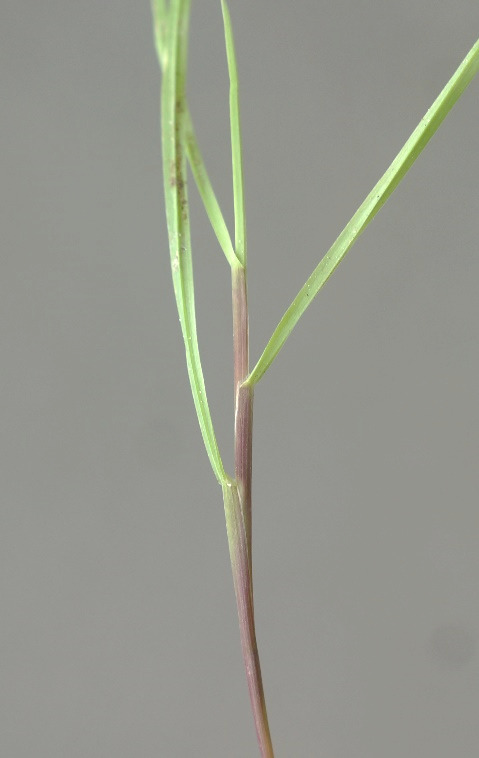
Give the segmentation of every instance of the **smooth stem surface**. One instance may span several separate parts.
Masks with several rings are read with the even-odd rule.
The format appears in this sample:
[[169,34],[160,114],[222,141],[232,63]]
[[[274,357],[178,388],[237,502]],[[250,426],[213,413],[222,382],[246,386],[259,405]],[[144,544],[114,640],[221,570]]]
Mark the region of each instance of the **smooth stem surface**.
[[261,755],[268,758],[273,756],[263,688],[260,664],[255,634],[252,569],[252,442],[253,420],[253,386],[243,383],[249,372],[249,357],[248,310],[246,272],[243,267],[237,266],[232,269],[233,338],[234,352],[235,426],[235,482],[223,489],[227,530],[239,622],[242,649],[251,703]]
[[236,482],[229,482],[223,485],[223,493],[228,540],[238,614],[242,650],[258,742],[262,758],[274,758],[273,750],[267,716],[255,631],[252,584],[252,578],[244,517]]
[[247,255],[241,135],[240,124],[237,63],[230,14],[225,0],[222,0],[222,6],[230,87],[230,116],[235,227],[235,254],[239,262],[232,266],[232,297],[233,319],[235,432],[235,482],[223,488],[228,539],[239,621],[242,650],[252,708],[260,751],[263,758],[274,758],[267,716],[255,630],[252,570],[252,447],[253,417],[253,386],[243,384],[249,373],[249,335],[246,262]]
[[251,490],[252,468],[252,430],[253,394],[249,387],[245,390],[241,386],[249,371],[249,335],[246,272],[243,267],[235,267],[232,271],[233,340],[234,356],[235,448],[235,475],[245,521],[248,549],[251,556]]

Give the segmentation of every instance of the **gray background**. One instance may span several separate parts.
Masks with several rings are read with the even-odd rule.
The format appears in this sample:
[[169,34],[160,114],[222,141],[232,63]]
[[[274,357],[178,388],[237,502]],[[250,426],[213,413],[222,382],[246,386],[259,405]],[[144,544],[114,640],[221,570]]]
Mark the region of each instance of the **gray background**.
[[[0,754],[6,758],[250,757],[257,753],[242,665],[219,487],[208,467],[190,397],[171,287],[162,195],[158,102],[160,79],[154,55],[148,2],[2,2],[0,57],[2,85],[1,150],[1,603]],[[257,389],[255,415],[254,551],[258,635],[271,723],[278,758],[474,758],[479,747],[478,352],[478,152],[479,81],[474,82],[415,167],[327,285]],[[478,36],[479,6],[469,1],[230,1],[240,66],[249,234],[252,358],[256,359],[280,316],[311,270],[390,161]],[[229,272],[193,192],[192,214],[200,341],[210,402],[226,463],[231,466],[232,392]],[[220,200],[231,220],[227,83],[219,1],[195,1],[192,12],[190,101],[201,144]]]

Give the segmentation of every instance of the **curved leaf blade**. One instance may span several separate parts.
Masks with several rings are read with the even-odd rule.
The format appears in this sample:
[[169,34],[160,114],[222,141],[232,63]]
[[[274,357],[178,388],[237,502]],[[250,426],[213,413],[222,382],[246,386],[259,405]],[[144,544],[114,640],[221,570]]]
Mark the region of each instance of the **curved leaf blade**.
[[186,106],[185,91],[187,48],[187,38],[190,0],[172,0],[169,9],[168,39],[166,53],[167,64],[164,69],[161,116],[164,187],[173,284],[185,347],[188,373],[194,402],[205,446],[214,472],[219,482],[224,483],[226,476],[217,443],[208,404],[200,358],[197,336],[187,188],[186,158],[183,139],[184,115]]
[[[186,103],[184,115],[183,131],[186,154],[202,201],[214,232],[230,266],[237,266],[239,262],[234,250],[230,235],[214,191],[199,148],[189,110]],[[168,58],[167,40],[168,30],[169,10],[166,6],[165,0],[151,0],[155,45],[160,68],[164,72]]]

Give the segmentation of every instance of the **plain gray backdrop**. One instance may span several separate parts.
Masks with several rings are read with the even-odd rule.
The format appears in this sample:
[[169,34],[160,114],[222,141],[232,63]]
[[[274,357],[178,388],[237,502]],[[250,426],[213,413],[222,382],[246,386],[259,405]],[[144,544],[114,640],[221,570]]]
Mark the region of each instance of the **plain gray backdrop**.
[[[162,192],[159,117],[160,77],[154,53],[148,2],[1,1],[1,104],[1,603],[0,754],[6,758],[248,758],[258,755],[240,649],[220,490],[209,468],[190,396],[171,284]],[[479,81],[474,81],[394,195],[327,284],[257,388],[255,409],[254,558],[257,629],[272,732],[278,758],[476,758],[479,748],[478,296]],[[479,6],[469,0],[385,2],[378,0],[230,1],[240,72],[249,245],[252,360],[256,360],[278,320],[308,275],[387,166],[478,36]],[[200,342],[210,403],[226,464],[231,469],[232,429],[231,311],[228,269],[192,187],[192,222]],[[219,1],[193,0],[189,86],[191,108],[208,168],[229,222],[232,216],[226,65]]]

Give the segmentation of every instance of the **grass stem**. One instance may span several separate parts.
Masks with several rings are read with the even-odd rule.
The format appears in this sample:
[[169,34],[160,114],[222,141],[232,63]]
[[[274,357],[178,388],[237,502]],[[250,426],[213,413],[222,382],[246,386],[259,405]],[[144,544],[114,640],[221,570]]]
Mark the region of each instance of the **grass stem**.
[[258,743],[262,758],[274,758],[273,750],[269,728],[255,630],[252,579],[249,550],[243,511],[236,481],[223,484],[223,492],[229,549],[238,614],[242,651]]
[[253,385],[243,383],[249,372],[249,333],[246,268],[237,266],[232,269],[233,336],[234,354],[235,422],[235,481],[231,488],[226,488],[225,507],[227,530],[240,630],[242,650],[252,708],[260,750],[263,757],[272,758],[273,754],[266,709],[259,657],[256,640],[254,616],[252,568],[252,446],[253,422]]

